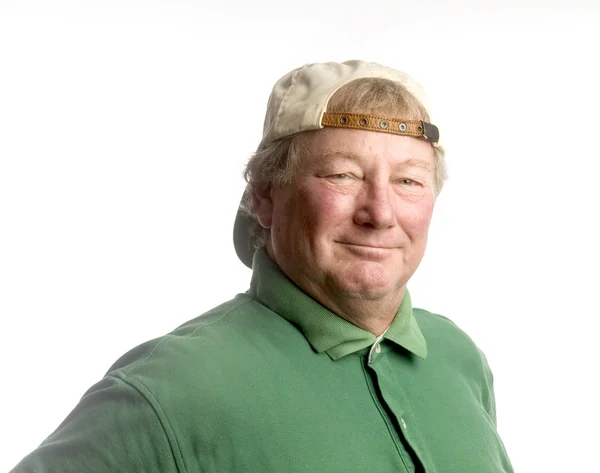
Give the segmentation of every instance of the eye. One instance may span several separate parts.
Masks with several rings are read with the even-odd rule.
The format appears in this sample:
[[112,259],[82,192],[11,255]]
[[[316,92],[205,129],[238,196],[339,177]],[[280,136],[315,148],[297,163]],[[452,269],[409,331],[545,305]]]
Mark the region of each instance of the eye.
[[395,181],[397,188],[399,192],[410,193],[408,194],[415,195],[421,193],[424,189],[424,184],[422,181],[410,178],[400,178]]
[[333,180],[342,180],[349,179],[352,177],[348,174],[344,173],[340,173],[338,174],[334,174],[327,176],[328,179]]

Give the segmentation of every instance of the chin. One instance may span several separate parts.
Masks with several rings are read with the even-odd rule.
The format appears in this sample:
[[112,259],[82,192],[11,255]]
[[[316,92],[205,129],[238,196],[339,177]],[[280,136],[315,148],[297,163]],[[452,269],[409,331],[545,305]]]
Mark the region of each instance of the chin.
[[340,291],[349,296],[369,300],[379,299],[395,291],[400,291],[403,287],[396,274],[394,278],[388,269],[382,268],[378,265],[366,264],[361,264],[359,268],[355,267],[347,267],[343,273],[338,275],[335,279],[336,285]]
[[[375,287],[371,285],[365,285],[361,286],[352,286],[354,287],[347,286],[341,289],[346,297],[356,299],[373,301],[382,299],[388,296],[394,291],[391,286],[383,287]],[[398,289],[394,292],[399,292],[400,289]]]

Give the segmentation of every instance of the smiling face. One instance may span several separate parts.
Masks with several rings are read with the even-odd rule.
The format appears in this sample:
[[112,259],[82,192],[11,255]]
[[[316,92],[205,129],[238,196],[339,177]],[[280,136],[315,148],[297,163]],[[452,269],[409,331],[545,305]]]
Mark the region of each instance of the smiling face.
[[411,137],[359,130],[330,128],[306,134],[303,153],[293,182],[281,188],[272,188],[255,194],[255,211],[262,225],[271,229],[271,239],[267,247],[268,252],[284,273],[306,292],[330,308],[351,299],[370,300],[385,299],[399,305],[407,282],[420,263],[424,253],[435,200],[433,188],[433,150],[430,143]]

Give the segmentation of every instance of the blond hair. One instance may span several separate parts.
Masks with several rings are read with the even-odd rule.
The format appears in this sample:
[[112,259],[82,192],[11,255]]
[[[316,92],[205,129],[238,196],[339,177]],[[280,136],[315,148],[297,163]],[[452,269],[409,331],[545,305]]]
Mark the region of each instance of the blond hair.
[[[270,237],[270,230],[262,227],[253,212],[252,192],[255,187],[282,187],[292,182],[302,153],[303,142],[301,138],[308,132],[301,132],[280,139],[255,152],[248,161],[243,174],[247,184],[241,208],[244,213],[251,218],[250,234],[255,249],[264,246]],[[360,78],[346,84],[334,93],[328,102],[327,111],[332,112],[362,113],[406,119],[430,121],[429,115],[423,104],[402,85],[391,80],[380,78]],[[443,149],[439,146],[434,146],[434,172],[433,189],[436,196],[440,193],[447,176]]]

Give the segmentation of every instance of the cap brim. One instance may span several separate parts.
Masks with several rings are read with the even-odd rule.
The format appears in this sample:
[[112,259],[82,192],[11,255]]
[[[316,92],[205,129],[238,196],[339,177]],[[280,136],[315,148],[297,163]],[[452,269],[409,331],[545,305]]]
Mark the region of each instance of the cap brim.
[[251,242],[250,233],[250,228],[253,221],[251,218],[242,212],[240,207],[237,213],[234,225],[233,236],[234,247],[238,257],[248,268],[252,269],[252,263],[255,250]]

